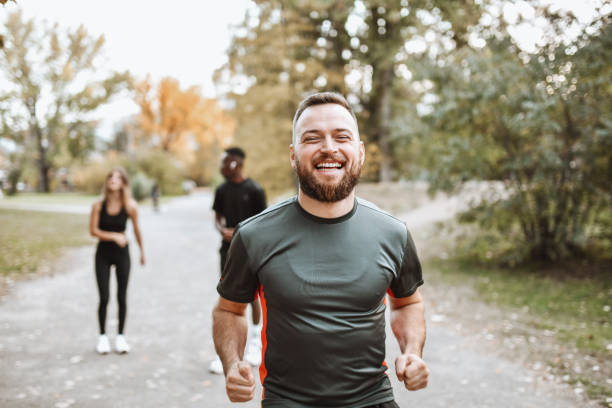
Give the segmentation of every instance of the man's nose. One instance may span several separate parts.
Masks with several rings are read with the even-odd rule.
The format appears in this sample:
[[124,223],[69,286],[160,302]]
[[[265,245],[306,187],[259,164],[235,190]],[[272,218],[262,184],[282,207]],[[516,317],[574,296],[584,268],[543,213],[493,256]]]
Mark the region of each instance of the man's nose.
[[333,138],[329,135],[327,135],[323,140],[321,151],[331,152],[336,152],[337,148],[336,144]]

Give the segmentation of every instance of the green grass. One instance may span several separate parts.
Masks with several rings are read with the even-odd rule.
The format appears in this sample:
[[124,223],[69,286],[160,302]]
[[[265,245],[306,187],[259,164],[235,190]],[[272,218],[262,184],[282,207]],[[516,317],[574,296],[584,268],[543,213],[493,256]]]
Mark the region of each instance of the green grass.
[[[36,204],[39,205],[83,205],[90,206],[102,196],[74,192],[76,193],[22,193],[12,196],[5,196],[0,201],[0,208],[7,207],[13,208],[21,204],[28,205]],[[160,198],[160,204],[165,204],[182,195],[162,195]],[[139,203],[140,206],[152,206],[152,200],[148,197]]]
[[84,245],[92,243],[88,233],[88,216],[84,214],[70,214],[16,210],[0,209],[0,269],[0,275],[14,277],[35,272],[40,265],[47,261],[54,259],[63,248]]
[[580,349],[597,354],[606,354],[606,346],[612,339],[612,327],[610,323],[612,315],[612,275],[608,273],[592,278],[572,278],[564,274],[561,278],[552,276],[548,270],[546,274],[538,274],[538,271],[528,267],[517,267],[510,269],[482,267],[459,262],[432,261],[431,267],[441,270],[446,282],[466,282],[471,284],[477,291],[481,299],[487,302],[521,309],[527,307],[530,315],[534,320],[532,325],[556,331],[558,339],[574,344]]

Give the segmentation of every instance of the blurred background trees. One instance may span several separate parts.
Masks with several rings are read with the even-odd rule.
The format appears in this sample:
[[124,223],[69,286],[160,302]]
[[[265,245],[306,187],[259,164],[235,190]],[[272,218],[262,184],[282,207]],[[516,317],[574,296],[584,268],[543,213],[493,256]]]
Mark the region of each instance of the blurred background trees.
[[210,184],[217,173],[219,154],[231,142],[234,131],[234,121],[224,111],[216,99],[204,98],[198,86],[182,90],[178,81],[169,77],[163,79],[155,87],[148,78],[135,85],[135,100],[141,110],[134,123],[134,143],[139,150],[146,149],[160,150],[178,159],[185,167],[185,174],[200,185]]
[[609,14],[601,16],[582,28],[575,40],[563,35],[578,22],[571,13],[554,12],[545,7],[535,7],[533,13],[547,20],[547,36],[538,49],[530,53],[523,51],[501,23],[497,29],[482,26],[478,28],[486,46],[453,51],[430,60],[419,75],[431,81],[435,102],[430,105],[430,112],[420,119],[427,124],[418,131],[426,161],[422,164],[429,169],[428,178],[433,189],[457,191],[464,182],[476,180],[502,182],[503,190],[492,192],[463,216],[465,221],[476,221],[487,231],[497,231],[509,250],[496,256],[512,262],[523,259],[558,260],[569,256],[582,257],[597,239],[607,241],[606,245],[591,249],[602,252],[609,246],[612,162],[610,158],[612,139],[610,120],[612,101],[610,90],[612,75],[610,71],[612,31]]
[[[74,189],[99,194],[107,171],[118,164],[127,169],[132,181],[134,195],[139,199],[148,197],[150,188],[157,182],[164,194],[182,194],[186,179],[201,185],[209,184],[217,177],[218,155],[232,141],[234,122],[215,98],[204,98],[199,87],[181,88],[178,80],[166,76],[157,85],[148,78],[141,80],[133,78],[126,72],[120,73],[104,70],[104,38],[90,36],[84,27],[63,31],[59,26],[25,19],[18,10],[8,15],[2,32],[3,45],[0,49],[0,141],[3,145],[0,181],[4,181],[7,193],[14,194],[19,184],[43,192]],[[99,136],[99,125],[102,114],[100,109],[119,93],[131,95],[140,112],[127,117],[115,125],[115,132],[109,140]]]
[[[526,258],[555,260],[570,256],[584,256],[594,237],[609,234],[611,194],[610,187],[610,46],[609,9],[598,9],[599,15],[586,25],[573,15],[544,2],[522,2],[515,18],[511,14],[513,3],[502,1],[418,1],[292,1],[258,0],[235,33],[227,64],[216,72],[217,80],[234,108],[230,111],[238,123],[235,140],[262,159],[248,170],[270,190],[280,190],[294,182],[285,158],[290,140],[292,115],[298,102],[310,92],[333,90],[345,94],[357,112],[361,132],[368,148],[364,178],[372,180],[422,179],[430,182],[431,190],[458,191],[465,182],[481,180],[494,187],[463,216],[464,221],[478,221],[485,231],[495,231],[507,252],[499,256],[514,263]],[[545,35],[527,51],[512,34],[521,25],[541,27]]]
[[[610,253],[612,229],[611,153],[610,49],[612,38],[609,2],[594,0],[598,7],[590,18],[579,18],[549,0],[512,2],[503,0],[290,0],[254,0],[234,32],[225,63],[215,73],[218,98],[205,98],[198,87],[182,88],[178,80],[168,76],[155,84],[150,78],[128,80],[127,74],[92,72],[102,51],[103,39],[90,37],[84,29],[62,32],[57,26],[45,27],[12,14],[3,30],[4,46],[0,52],[0,71],[8,79],[9,89],[0,90],[1,139],[10,139],[16,148],[5,151],[1,161],[13,180],[22,179],[44,191],[51,189],[49,178],[55,168],[68,168],[76,188],[99,192],[100,177],[111,164],[124,164],[141,192],[157,182],[164,193],[179,193],[185,178],[203,186],[216,182],[219,152],[232,143],[247,150],[247,172],[265,187],[270,197],[295,191],[294,175],[288,163],[292,116],[300,100],[312,92],[327,90],[343,92],[356,111],[367,154],[363,178],[370,181],[420,180],[428,182],[432,191],[457,192],[468,182],[480,182],[483,194],[461,218],[475,225],[492,258],[510,264],[526,259],[556,260]],[[96,129],[96,109],[124,88],[130,92],[140,111],[116,124],[113,138],[101,141]],[[530,31],[537,40],[516,35]]]
[[89,35],[84,27],[61,33],[57,25],[38,27],[31,21],[23,20],[21,13],[17,12],[8,17],[3,38],[3,46],[1,50],[0,67],[9,85],[8,89],[0,91],[0,112],[2,123],[0,136],[11,139],[20,148],[21,160],[28,162],[37,170],[37,190],[44,192],[51,191],[50,178],[54,170],[74,159],[83,159],[93,150],[95,121],[89,114],[107,101],[127,84],[128,73],[110,73],[106,75],[97,75],[98,58],[104,42],[103,37],[94,38]]

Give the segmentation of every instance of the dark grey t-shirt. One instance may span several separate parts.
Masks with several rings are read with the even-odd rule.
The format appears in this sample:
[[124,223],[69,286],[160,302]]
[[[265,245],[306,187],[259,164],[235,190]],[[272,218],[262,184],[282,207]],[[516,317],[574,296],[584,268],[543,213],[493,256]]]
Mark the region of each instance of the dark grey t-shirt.
[[364,200],[356,199],[353,211],[337,219],[320,218],[305,212],[294,197],[239,224],[230,247],[228,259],[217,287],[220,296],[235,302],[252,302],[258,293],[262,304],[264,328],[262,335],[264,358],[259,370],[264,390],[263,407],[345,407],[358,408],[393,400],[392,388],[385,372],[385,293],[398,297],[411,296],[423,282],[421,268],[412,239],[404,223]]

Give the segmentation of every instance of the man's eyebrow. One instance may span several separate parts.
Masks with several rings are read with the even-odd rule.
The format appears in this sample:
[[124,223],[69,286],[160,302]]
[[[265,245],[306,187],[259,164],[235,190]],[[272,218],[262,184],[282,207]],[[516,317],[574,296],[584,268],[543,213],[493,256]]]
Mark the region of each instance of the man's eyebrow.
[[[317,129],[308,129],[303,132],[302,132],[301,136],[306,135],[304,134],[312,133],[319,134],[323,133],[321,130]],[[352,136],[353,132],[350,129],[346,128],[336,128],[332,130],[334,133],[341,132],[347,132],[351,134]]]
[[322,133],[322,131],[318,129],[308,129],[304,131],[303,131],[301,135],[302,136],[309,133],[314,133],[318,134]]
[[337,128],[333,130],[335,131],[333,132],[347,132],[351,134],[352,136],[353,132],[350,129],[346,128]]

